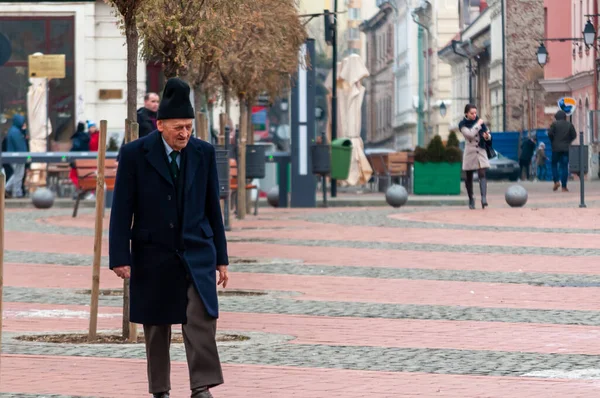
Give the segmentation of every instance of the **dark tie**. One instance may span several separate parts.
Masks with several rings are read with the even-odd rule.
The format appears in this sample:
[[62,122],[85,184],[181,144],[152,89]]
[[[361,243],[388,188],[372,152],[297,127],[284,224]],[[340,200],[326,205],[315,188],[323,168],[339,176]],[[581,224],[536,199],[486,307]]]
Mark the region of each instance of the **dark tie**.
[[170,166],[172,175],[174,179],[177,179],[178,177],[179,172],[179,168],[177,164],[176,159],[180,152],[176,151],[172,151],[169,155],[170,159]]

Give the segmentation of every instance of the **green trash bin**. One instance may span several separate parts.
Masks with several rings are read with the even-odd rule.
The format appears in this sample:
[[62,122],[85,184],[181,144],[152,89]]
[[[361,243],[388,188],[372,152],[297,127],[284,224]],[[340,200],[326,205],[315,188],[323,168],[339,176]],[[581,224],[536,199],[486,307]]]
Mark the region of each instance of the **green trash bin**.
[[331,173],[330,175],[332,179],[341,180],[346,180],[348,177],[350,168],[352,151],[352,141],[347,138],[340,138],[332,141],[331,146]]

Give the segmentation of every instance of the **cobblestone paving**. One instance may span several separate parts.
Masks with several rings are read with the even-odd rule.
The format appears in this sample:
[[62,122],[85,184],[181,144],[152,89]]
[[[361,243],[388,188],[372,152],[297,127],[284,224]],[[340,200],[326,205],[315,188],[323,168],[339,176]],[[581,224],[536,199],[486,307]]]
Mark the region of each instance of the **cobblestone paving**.
[[469,281],[489,283],[503,283],[526,284],[538,286],[575,287],[600,287],[600,275],[547,274],[537,273],[522,273],[452,270],[437,270],[402,268],[362,267],[315,265],[293,264],[282,264],[272,263],[270,264],[255,264],[233,265],[229,269],[235,272],[279,274],[324,276],[367,277],[371,278],[392,279],[455,281]]
[[[528,353],[434,349],[410,349],[379,347],[349,347],[339,346],[266,343],[258,338],[254,344],[236,344],[220,345],[220,359],[226,363],[280,366],[294,366],[314,368],[329,368],[394,372],[419,372],[447,374],[500,376],[519,376],[536,370],[547,369],[567,371],[585,370],[598,366],[600,356]],[[146,355],[144,345],[120,345],[117,351],[110,345],[79,345],[30,343],[26,344],[5,342],[4,352],[10,354],[23,354],[103,357],[125,359],[144,359]],[[182,344],[174,344],[171,351],[171,359],[177,361],[185,361],[185,351]],[[255,338],[258,334],[249,334]]]
[[[230,312],[345,317],[370,318],[472,321],[554,324],[600,326],[600,312],[590,311],[525,309],[517,308],[496,308],[398,304],[300,300],[285,297],[294,296],[294,293],[271,291],[266,296],[220,297],[220,310]],[[89,295],[78,294],[76,290],[62,289],[5,287],[5,300],[10,302],[33,303],[43,303],[59,305],[89,305],[90,301]],[[100,296],[100,306],[122,308],[122,299],[117,296]]]
[[529,226],[488,226],[461,224],[450,224],[401,220],[387,217],[390,215],[399,213],[399,210],[382,209],[380,210],[371,210],[367,212],[333,212],[319,215],[311,214],[294,217],[294,219],[305,220],[322,223],[357,226],[373,226],[403,228],[447,229],[458,230],[493,231],[502,232],[536,232],[570,234],[600,234],[600,228],[596,229],[570,228],[548,228]]
[[530,246],[513,246],[477,245],[413,243],[404,243],[361,241],[317,240],[276,239],[260,238],[236,238],[231,239],[232,242],[244,242],[287,245],[313,247],[351,248],[408,251],[439,252],[464,253],[485,253],[506,254],[529,255],[543,255],[560,257],[583,256],[600,256],[600,249],[580,248],[554,248]]
[[[489,322],[510,328],[517,324],[540,328],[540,334],[552,329],[563,346],[569,342],[560,340],[561,328],[571,327],[568,336],[596,341],[600,333],[600,311],[552,309],[558,305],[547,304],[548,309],[518,308],[527,298],[511,297],[512,305],[501,308],[488,308],[483,301],[470,306],[452,305],[444,295],[436,305],[421,305],[410,302],[376,303],[336,300],[336,293],[344,289],[345,276],[367,281],[364,288],[376,296],[379,280],[417,281],[436,281],[449,289],[460,283],[477,283],[493,292],[500,285],[509,292],[513,289],[553,289],[559,303],[563,291],[569,290],[570,300],[579,292],[586,297],[600,287],[600,271],[590,275],[543,272],[497,272],[485,270],[485,263],[459,270],[404,267],[397,260],[385,267],[303,264],[301,250],[296,260],[277,260],[284,245],[309,249],[316,246],[331,248],[331,257],[344,248],[375,249],[392,252],[395,259],[401,260],[403,251],[435,253],[443,263],[445,253],[457,253],[466,258],[472,253],[524,255],[533,258],[544,255],[559,263],[563,257],[579,256],[582,262],[596,264],[600,257],[600,248],[574,249],[575,234],[588,234],[592,240],[600,228],[545,227],[525,226],[518,218],[509,226],[448,224],[394,219],[392,214],[428,211],[425,207],[399,209],[371,209],[347,211],[335,209],[312,213],[267,211],[258,218],[249,217],[248,221],[233,221],[237,230],[268,229],[295,229],[284,225],[287,219],[318,223],[314,228],[325,228],[331,224],[365,227],[382,226],[396,228],[431,228],[448,230],[448,244],[379,242],[374,240],[350,241],[337,237],[330,241],[304,239],[234,238],[230,240],[269,248],[273,259],[244,263],[232,263],[230,267],[236,278],[267,278],[274,276],[300,282],[291,289],[273,283],[262,296],[224,296],[220,298],[220,309],[227,314],[227,329],[218,333],[238,333],[251,337],[248,341],[219,343],[221,361],[230,366],[266,366],[281,370],[277,389],[266,395],[281,398],[308,396],[312,398],[356,397],[356,387],[329,379],[321,385],[315,380],[315,391],[307,392],[285,369],[291,367],[306,371],[333,369],[356,372],[359,376],[388,372],[425,375],[479,376],[478,383],[490,383],[489,397],[507,396],[494,394],[495,376],[515,383],[514,397],[520,396],[518,386],[534,375],[543,380],[555,378],[598,378],[600,363],[599,349],[591,350],[592,354],[580,354],[586,347],[574,353],[545,352],[533,344],[525,350],[502,351],[510,341],[494,347],[494,334],[489,334],[486,349],[469,347],[435,348],[426,345],[393,347],[377,342],[379,332],[394,336],[393,330],[371,330],[369,343],[343,344],[344,333],[359,335],[365,331],[341,329],[324,339],[297,341],[293,333],[270,330],[272,323],[246,328],[256,314],[286,315],[285,320],[302,329],[304,316],[313,321],[323,319],[420,320],[434,324],[439,321],[462,323],[476,329],[479,322]],[[5,249],[5,263],[53,264],[66,267],[92,264],[92,255],[65,254],[69,236],[93,236],[93,226],[80,220],[71,224],[63,217],[70,215],[70,210],[7,212],[5,231],[42,234],[56,244],[56,250],[50,253],[28,251],[16,244]],[[82,345],[34,343],[15,340],[16,335],[28,332],[6,331],[3,335],[2,353],[23,358],[105,358],[138,364],[146,357],[143,345]],[[73,284],[68,288],[42,288],[31,286],[4,286],[4,301],[18,307],[22,317],[43,303],[45,308],[75,306],[85,313],[91,297]],[[0,387],[0,397],[80,397],[143,396],[143,376],[132,385],[118,381],[121,396],[107,388],[90,395],[88,391],[66,396],[60,386],[60,375],[55,375],[56,395],[32,393],[31,380],[25,381],[3,367],[4,382]],[[561,234],[571,245],[541,248],[532,243],[525,246],[463,244],[460,238],[460,230]],[[390,378],[374,397],[431,396],[417,393],[431,383],[425,378],[413,385],[406,394],[399,378]],[[331,282],[315,300],[303,297],[305,275]],[[259,396],[241,387],[236,390],[236,379],[228,382],[227,397]],[[122,296],[100,296],[100,309],[122,307]],[[44,321],[45,333],[64,332],[59,319]],[[173,344],[172,360],[182,362],[186,360],[182,344]],[[568,208],[578,203],[531,202],[537,207]],[[484,395],[463,389],[455,397],[479,397]],[[573,396],[600,397],[600,384],[593,391]],[[274,383],[273,379],[256,376],[254,384]],[[252,257],[252,252],[230,253],[236,257]],[[41,322],[40,315],[31,315],[27,322]],[[600,201],[588,201],[588,207],[600,207]],[[38,392],[49,392],[47,386],[39,383]],[[541,391],[527,396],[551,396]],[[515,339],[536,338],[534,334],[528,337],[515,335]],[[91,214],[93,210],[83,209],[82,216]],[[62,217],[59,226],[52,217]],[[90,381],[98,382],[90,370]],[[511,209],[505,209],[507,217],[511,218]],[[436,207],[436,211],[456,211]],[[403,330],[396,339],[403,340]],[[460,341],[460,334],[451,340]],[[217,388],[213,395],[220,396]]]

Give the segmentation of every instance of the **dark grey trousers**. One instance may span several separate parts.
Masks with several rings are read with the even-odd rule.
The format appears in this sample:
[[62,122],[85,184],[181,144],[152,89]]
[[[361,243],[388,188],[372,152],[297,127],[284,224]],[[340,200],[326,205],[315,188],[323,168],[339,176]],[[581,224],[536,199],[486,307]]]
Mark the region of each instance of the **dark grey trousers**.
[[[182,330],[189,372],[191,390],[206,387],[210,388],[223,383],[223,376],[215,338],[216,334],[216,320],[208,315],[203,302],[194,286],[190,284],[188,291],[187,324],[182,325]],[[149,393],[154,394],[171,391],[170,376],[170,357],[171,325],[143,325],[146,345],[148,379],[149,383]]]

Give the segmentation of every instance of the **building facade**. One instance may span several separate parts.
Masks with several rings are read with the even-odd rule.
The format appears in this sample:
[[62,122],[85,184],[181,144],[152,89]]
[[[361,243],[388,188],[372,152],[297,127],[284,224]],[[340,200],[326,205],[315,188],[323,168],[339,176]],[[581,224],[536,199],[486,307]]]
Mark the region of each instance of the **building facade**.
[[367,133],[366,140],[367,146],[385,146],[393,149],[394,143],[394,132],[392,126],[394,104],[393,87],[393,76],[392,71],[394,55],[394,42],[393,7],[386,2],[381,4],[379,12],[373,17],[359,26],[366,36],[367,48],[366,65],[370,75],[364,82],[366,90],[365,98],[367,121]]
[[[543,3],[524,0],[459,0],[459,13],[461,21],[461,33],[439,52],[440,57],[451,66],[455,82],[452,89],[452,98],[465,104],[470,99],[479,107],[479,112],[493,131],[524,131],[547,125],[550,115],[545,112],[546,95],[539,83],[542,71],[538,64],[531,38],[544,38],[544,10]],[[459,107],[453,111],[452,121],[453,125],[462,118],[462,111]],[[468,87],[466,96],[464,86]]]
[[[420,71],[424,66],[422,61],[422,39],[423,34],[419,35],[419,28],[414,22],[411,15],[414,1],[408,0],[396,2],[394,45],[393,81],[394,103],[392,126],[394,131],[394,138],[393,147],[398,150],[414,148],[419,143],[418,134],[422,128],[423,112],[419,107],[420,93],[424,93],[424,79],[420,78]],[[421,123],[419,128],[419,120]]]
[[424,74],[424,103],[422,107],[424,114],[423,120],[424,132],[420,145],[425,145],[434,135],[440,135],[442,139],[446,139],[449,131],[450,125],[446,116],[440,113],[440,106],[443,102],[448,110],[452,111],[453,102],[451,97],[452,77],[450,65],[439,59],[438,50],[456,35],[459,29],[458,6],[456,2],[449,1],[443,2],[434,2],[422,0],[417,8],[413,9],[412,13],[413,21],[421,31],[425,30],[425,39],[422,54],[424,61],[424,69],[420,69]]
[[[62,79],[52,79],[49,83],[49,113],[54,139],[58,141],[68,141],[78,121],[107,119],[109,136],[114,133],[123,134],[126,115],[126,52],[125,41],[118,27],[116,18],[109,5],[102,1],[0,2],[0,32],[6,35],[12,43],[12,53],[8,62],[0,68],[0,114],[4,115],[0,129],[4,132],[10,122],[8,116],[16,112],[27,113],[28,67],[28,56],[37,52],[45,54],[64,54],[66,61],[66,77]],[[146,88],[146,64],[140,61],[138,69],[138,101],[141,106]],[[106,90],[111,90],[112,96],[105,96]]]

